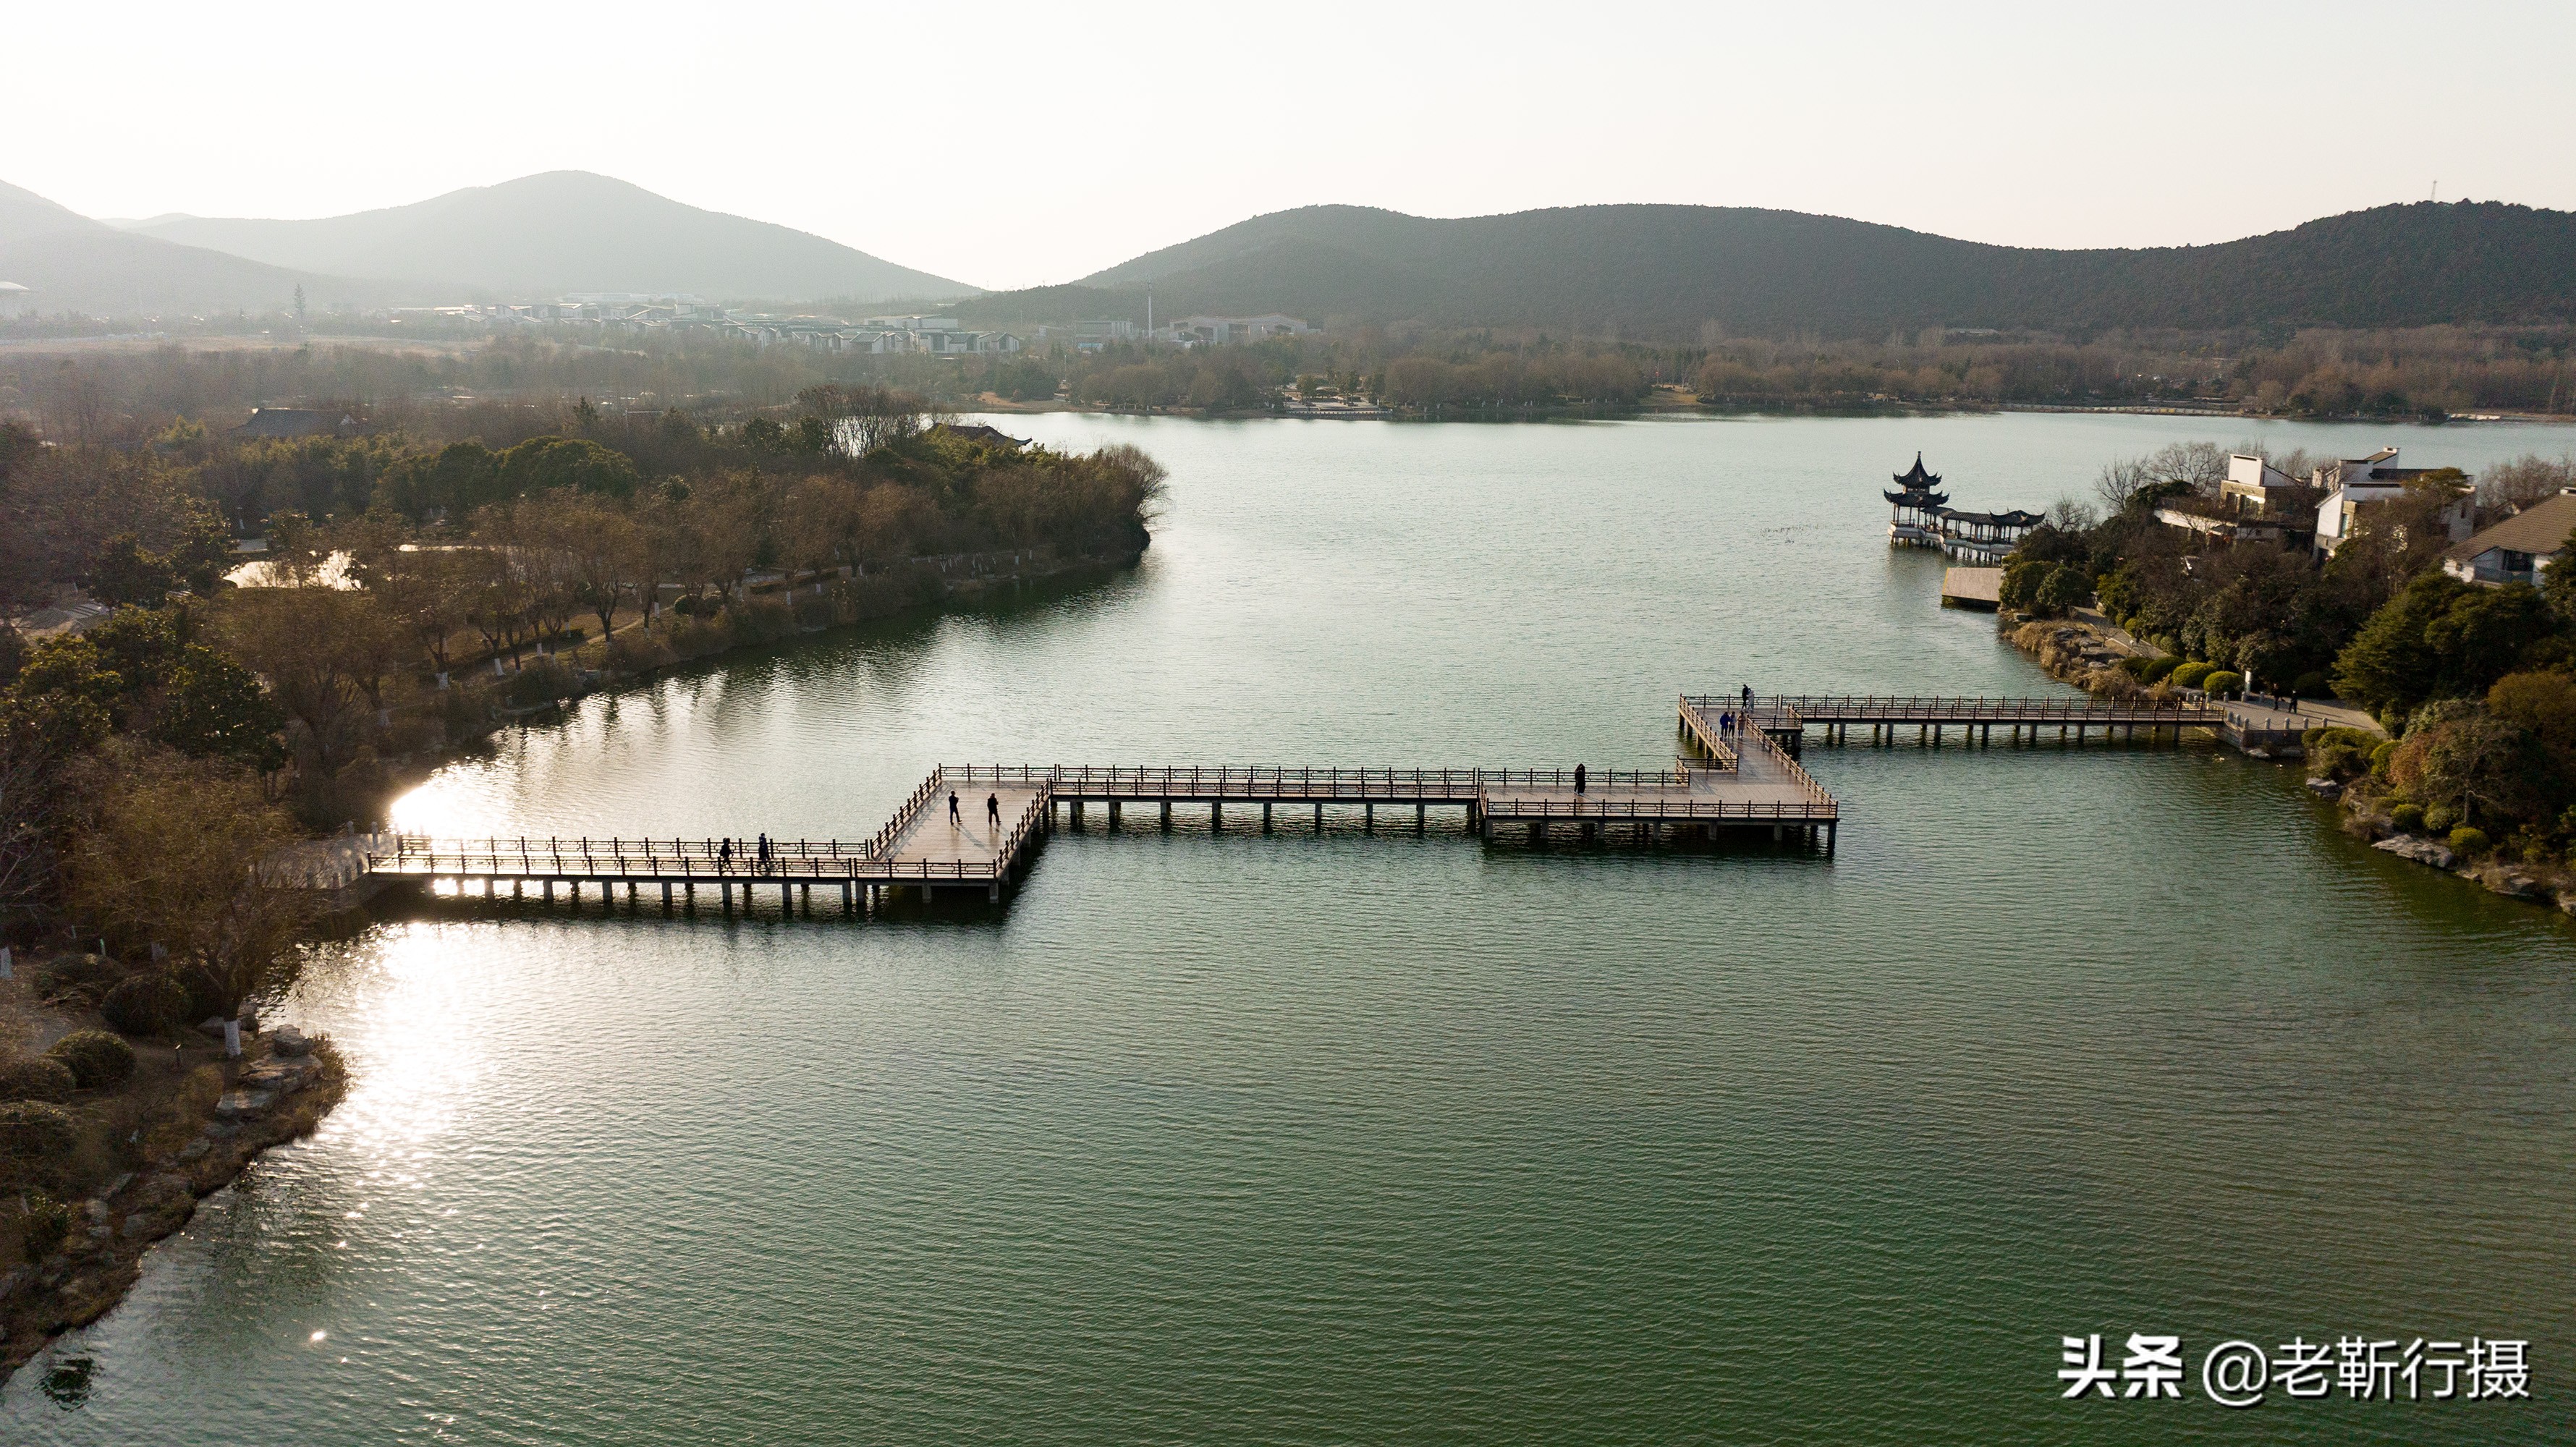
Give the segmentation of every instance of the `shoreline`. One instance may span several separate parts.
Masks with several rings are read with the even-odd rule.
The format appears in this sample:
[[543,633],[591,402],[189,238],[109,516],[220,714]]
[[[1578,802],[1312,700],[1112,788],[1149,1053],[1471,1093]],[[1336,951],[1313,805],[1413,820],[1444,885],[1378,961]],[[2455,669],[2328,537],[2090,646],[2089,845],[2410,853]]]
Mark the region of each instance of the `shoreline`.
[[89,1092],[72,1107],[89,1112],[146,1111],[169,1118],[135,1133],[140,1149],[130,1167],[79,1201],[67,1202],[68,1228],[59,1244],[36,1254],[17,1241],[21,1262],[0,1273],[0,1382],[5,1382],[65,1331],[89,1325],[115,1309],[137,1283],[151,1248],[186,1227],[203,1199],[235,1183],[267,1150],[312,1134],[346,1094],[349,1072],[331,1042],[282,1030],[245,1035],[242,1058],[226,1061],[219,1043],[195,1041],[168,1052],[146,1045],[155,1064],[118,1089]]

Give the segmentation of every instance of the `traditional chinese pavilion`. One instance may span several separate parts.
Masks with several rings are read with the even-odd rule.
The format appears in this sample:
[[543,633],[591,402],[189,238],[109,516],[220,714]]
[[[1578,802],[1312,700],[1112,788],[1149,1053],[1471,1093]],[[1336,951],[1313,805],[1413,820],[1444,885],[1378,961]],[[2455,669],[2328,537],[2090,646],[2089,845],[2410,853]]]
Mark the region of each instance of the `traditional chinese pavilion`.
[[1992,566],[2007,556],[2030,530],[2044,520],[2043,515],[2016,510],[1988,513],[1952,509],[1940,475],[1927,472],[1919,452],[1910,470],[1892,476],[1899,489],[1882,493],[1892,506],[1890,536],[1892,545],[1938,548],[1958,563]]
[[1892,506],[1890,534],[1892,545],[1932,547],[1941,546],[1940,517],[1950,498],[1939,490],[1941,476],[1927,472],[1919,452],[1910,470],[1892,476],[1900,490],[1882,493]]

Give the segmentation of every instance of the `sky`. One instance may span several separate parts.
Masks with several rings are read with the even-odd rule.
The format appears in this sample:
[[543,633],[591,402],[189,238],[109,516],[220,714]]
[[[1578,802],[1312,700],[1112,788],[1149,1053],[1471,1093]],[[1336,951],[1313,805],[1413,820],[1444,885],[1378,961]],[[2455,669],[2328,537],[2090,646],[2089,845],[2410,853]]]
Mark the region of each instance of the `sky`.
[[597,170],[688,203],[806,229],[895,262],[989,289],[1061,282],[1261,213],[1336,201],[1446,217],[1615,201],[1757,206],[1842,215],[1982,241],[2051,247],[2198,244],[2279,229],[2323,215],[2435,195],[2576,210],[2576,4],[1744,5],[1298,5],[665,3],[362,5],[276,0],[254,15],[201,3],[23,7],[8,22],[0,177],[89,215],[321,216],[396,204],[550,169]]

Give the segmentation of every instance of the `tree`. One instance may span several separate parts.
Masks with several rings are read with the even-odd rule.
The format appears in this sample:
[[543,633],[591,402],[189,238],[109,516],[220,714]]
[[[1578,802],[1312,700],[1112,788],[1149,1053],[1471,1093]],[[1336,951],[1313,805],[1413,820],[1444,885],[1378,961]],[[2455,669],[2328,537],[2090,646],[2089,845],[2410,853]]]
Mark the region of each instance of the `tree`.
[[504,496],[527,496],[563,488],[624,498],[632,494],[640,479],[631,459],[587,438],[548,437],[532,438],[502,452],[498,460],[499,483]]
[[189,645],[170,672],[151,737],[191,757],[227,759],[266,775],[278,771],[288,760],[283,738],[284,716],[246,669],[203,645]]
[[69,854],[70,904],[79,915],[104,931],[132,934],[167,947],[173,970],[227,1019],[226,1053],[240,1055],[237,1015],[247,998],[291,985],[301,961],[296,945],[310,917],[301,893],[272,878],[261,866],[294,836],[285,815],[264,800],[256,779],[238,766],[143,746],[122,747],[92,821],[75,839]]
[[163,604],[179,581],[166,558],[143,549],[137,536],[128,531],[105,540],[90,567],[89,590],[94,597],[114,605],[156,608]]
[[2538,591],[2519,582],[2495,589],[2471,585],[2437,571],[2428,571],[2372,615],[2337,659],[2335,680],[2339,695],[2375,710],[2412,709],[2425,701],[2481,693],[2512,669],[2526,648],[2549,633],[2547,610]]

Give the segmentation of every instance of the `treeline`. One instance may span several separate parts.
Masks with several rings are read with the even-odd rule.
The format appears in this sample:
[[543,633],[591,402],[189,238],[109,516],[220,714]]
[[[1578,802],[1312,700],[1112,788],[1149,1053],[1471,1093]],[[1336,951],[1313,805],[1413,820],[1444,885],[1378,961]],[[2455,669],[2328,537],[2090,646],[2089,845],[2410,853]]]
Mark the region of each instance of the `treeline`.
[[[1069,455],[937,421],[916,395],[829,384],[807,389],[789,411],[708,427],[677,411],[634,417],[584,405],[507,413],[497,436],[438,437],[395,431],[287,442],[243,441],[185,418],[133,444],[48,444],[22,423],[0,424],[0,592],[22,607],[43,604],[75,582],[118,610],[105,624],[35,644],[0,625],[0,924],[25,938],[74,920],[98,927],[72,866],[131,780],[185,778],[208,799],[242,793],[310,828],[380,818],[400,761],[479,732],[492,722],[673,661],[919,606],[999,578],[1043,577],[1131,559],[1142,547],[1163,474],[1133,447]],[[267,548],[245,567],[233,551],[233,520],[265,530]]]
[[[2472,585],[2442,571],[2450,518],[2469,508],[2473,523],[2495,522],[2576,483],[2576,458],[2527,457],[2491,470],[2471,493],[2459,472],[2443,468],[2414,481],[2405,496],[2362,508],[2351,536],[2321,565],[2306,552],[2263,543],[2220,544],[2156,521],[2157,507],[2214,498],[2228,452],[2210,444],[2183,444],[2103,469],[2104,515],[2066,503],[2005,564],[2005,608],[2050,616],[2096,596],[2107,616],[2166,655],[2090,674],[2093,689],[2119,695],[2183,685],[2322,698],[2330,694],[2373,713],[2388,732],[2386,741],[2357,730],[2323,730],[2309,740],[2315,770],[2347,782],[2401,829],[2430,829],[2461,854],[2563,869],[2576,845],[2576,566],[2547,570],[2545,584]],[[2285,472],[2304,473],[2309,458],[2273,458]]]

